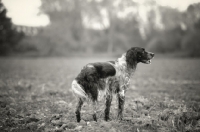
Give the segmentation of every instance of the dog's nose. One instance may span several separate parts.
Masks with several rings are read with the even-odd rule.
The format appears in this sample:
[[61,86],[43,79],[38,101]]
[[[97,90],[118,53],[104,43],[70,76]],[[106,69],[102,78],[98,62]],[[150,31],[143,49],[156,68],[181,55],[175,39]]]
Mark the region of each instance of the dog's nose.
[[154,57],[154,53],[151,53],[151,56]]

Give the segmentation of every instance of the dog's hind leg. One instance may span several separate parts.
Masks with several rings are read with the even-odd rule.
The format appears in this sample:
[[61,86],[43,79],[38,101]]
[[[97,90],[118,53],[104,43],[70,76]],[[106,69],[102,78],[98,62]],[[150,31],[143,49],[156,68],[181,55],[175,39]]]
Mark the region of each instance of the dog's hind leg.
[[122,120],[123,116],[124,105],[125,101],[125,94],[124,96],[125,93],[124,92],[126,91],[122,90],[117,94],[118,102],[118,119],[121,120]]
[[93,101],[93,117],[94,121],[98,122],[97,121],[97,117],[96,115],[97,107],[97,101]]
[[81,114],[80,111],[81,113],[81,108],[83,104],[84,100],[81,98],[79,98],[78,101],[75,113],[76,115],[77,122],[80,122],[81,118]]

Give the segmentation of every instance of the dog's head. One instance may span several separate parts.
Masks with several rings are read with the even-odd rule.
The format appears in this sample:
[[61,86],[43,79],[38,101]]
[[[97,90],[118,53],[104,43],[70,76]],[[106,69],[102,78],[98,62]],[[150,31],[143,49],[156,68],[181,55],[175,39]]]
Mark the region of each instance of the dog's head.
[[150,64],[151,63],[151,59],[154,57],[154,53],[148,52],[144,50],[146,49],[142,48],[133,48],[136,50],[137,54],[136,57],[137,55],[137,62],[141,62],[146,64]]
[[[144,50],[146,49],[138,47],[137,47],[133,47],[127,51],[126,56],[126,60],[129,65],[134,65],[137,63],[141,62],[146,64],[150,64],[151,63],[151,59],[154,57],[154,53],[148,52]],[[132,67],[134,66],[130,66]]]

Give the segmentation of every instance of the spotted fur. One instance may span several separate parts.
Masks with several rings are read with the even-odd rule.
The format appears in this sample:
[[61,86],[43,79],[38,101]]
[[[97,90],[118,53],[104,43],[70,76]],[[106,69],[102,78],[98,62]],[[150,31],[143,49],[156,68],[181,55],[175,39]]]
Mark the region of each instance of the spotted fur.
[[109,120],[109,115],[112,98],[113,94],[116,94],[118,99],[118,119],[122,119],[123,115],[122,115],[124,107],[125,97],[125,93],[129,86],[130,79],[134,72],[138,63],[140,62],[148,64],[152,61],[149,61],[153,58],[154,54],[149,52],[147,52],[142,48],[134,47],[130,49],[119,58],[115,61],[101,62],[87,64],[81,71],[72,83],[72,89],[75,94],[78,98],[78,102],[76,110],[76,114],[77,122],[80,122],[81,118],[80,113],[83,102],[88,99],[92,101],[93,103],[93,118],[96,122],[97,121],[96,112],[97,105],[97,101],[103,99],[101,98],[106,98],[106,107],[104,111],[105,115],[104,117],[106,121]]

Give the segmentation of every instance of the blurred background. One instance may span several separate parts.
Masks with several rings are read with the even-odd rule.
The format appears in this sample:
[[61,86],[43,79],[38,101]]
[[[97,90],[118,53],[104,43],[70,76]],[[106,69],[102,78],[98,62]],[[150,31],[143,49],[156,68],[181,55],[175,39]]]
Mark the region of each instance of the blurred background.
[[154,52],[160,55],[178,56],[185,57],[200,57],[200,0],[170,0],[166,1],[162,0],[36,0],[32,1],[22,0],[0,0],[0,56],[76,56],[107,55],[111,56],[121,54],[131,47],[136,46],[143,47],[150,51]]

